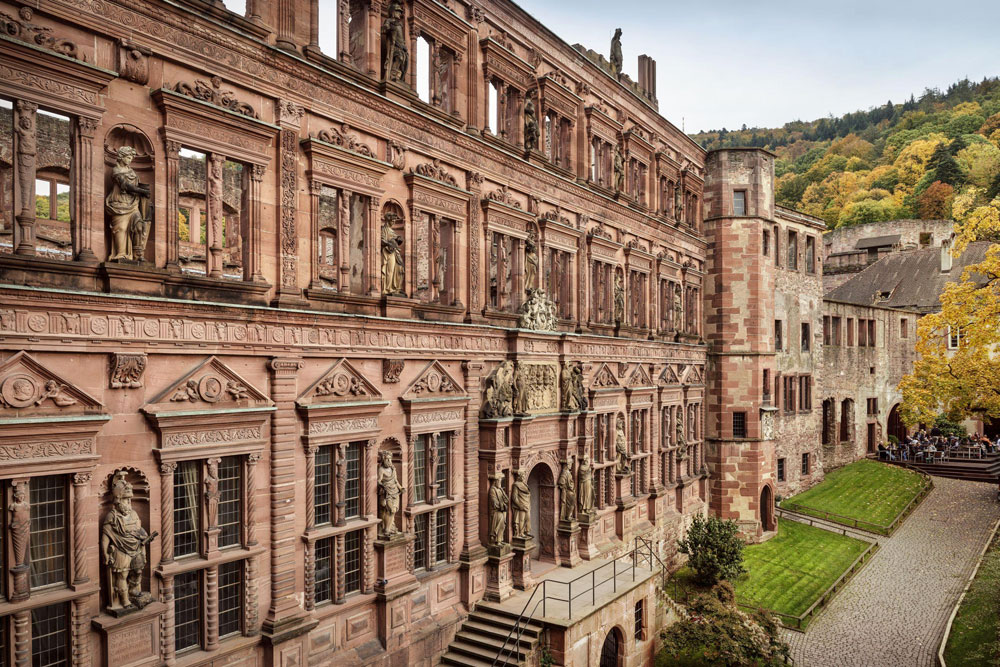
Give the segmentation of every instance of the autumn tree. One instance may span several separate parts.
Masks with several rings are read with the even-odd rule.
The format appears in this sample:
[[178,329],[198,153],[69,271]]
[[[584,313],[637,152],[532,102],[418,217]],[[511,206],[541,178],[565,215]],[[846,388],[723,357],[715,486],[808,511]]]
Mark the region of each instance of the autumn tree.
[[935,181],[923,192],[918,201],[918,214],[921,219],[930,220],[936,220],[949,219],[952,214],[952,202],[954,195],[954,189],[950,184]]
[[[966,417],[982,419],[1000,418],[1000,329],[996,326],[1000,318],[1000,244],[992,243],[981,260],[966,266],[959,281],[948,284],[940,297],[942,311],[924,316],[919,322],[916,349],[919,356],[912,371],[900,384],[903,397],[903,419],[907,424],[932,423],[940,412],[954,420]],[[1000,202],[996,201],[974,208],[956,224],[953,253],[957,256],[966,251],[971,242],[985,240],[994,241],[1000,237]]]

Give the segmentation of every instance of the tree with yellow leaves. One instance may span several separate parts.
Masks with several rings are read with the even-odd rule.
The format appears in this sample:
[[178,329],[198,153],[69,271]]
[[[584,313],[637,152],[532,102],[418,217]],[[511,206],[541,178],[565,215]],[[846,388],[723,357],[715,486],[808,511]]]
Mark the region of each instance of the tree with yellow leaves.
[[[936,415],[942,412],[952,419],[967,417],[987,420],[1000,418],[1000,243],[992,243],[982,261],[966,266],[959,282],[949,283],[940,297],[942,311],[924,316],[919,322],[916,349],[919,356],[911,373],[899,384],[903,396],[902,417],[907,424],[932,423]],[[973,208],[956,224],[953,254],[958,256],[974,241],[995,241],[1000,238],[1000,197],[987,204]]]

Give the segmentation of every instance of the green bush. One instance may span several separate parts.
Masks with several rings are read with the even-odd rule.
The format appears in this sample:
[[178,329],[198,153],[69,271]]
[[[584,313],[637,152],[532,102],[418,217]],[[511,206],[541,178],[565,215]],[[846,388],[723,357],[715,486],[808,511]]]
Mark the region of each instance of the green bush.
[[960,437],[964,437],[968,434],[965,426],[950,420],[944,415],[938,415],[935,421],[934,426],[938,428],[944,436],[950,436],[954,435]]
[[700,585],[711,586],[722,580],[734,580],[746,571],[743,566],[743,550],[746,544],[738,534],[738,526],[734,521],[696,515],[684,539],[678,542],[679,552],[689,556],[689,565],[696,573],[695,579]]
[[779,625],[773,618],[762,610],[750,614],[740,611],[736,604],[732,586],[727,582],[721,582],[710,591],[695,598],[689,608],[690,616],[675,623],[662,633],[663,647],[656,657],[655,667],[720,665],[735,667],[744,665],[775,666],[787,664],[790,652],[789,646],[781,639]]

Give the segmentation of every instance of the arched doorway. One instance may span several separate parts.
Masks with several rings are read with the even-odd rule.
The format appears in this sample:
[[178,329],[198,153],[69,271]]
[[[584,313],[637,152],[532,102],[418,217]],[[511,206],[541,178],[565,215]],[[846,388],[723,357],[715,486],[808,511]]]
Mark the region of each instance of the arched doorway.
[[599,667],[618,667],[621,663],[621,651],[623,644],[620,630],[617,628],[612,628],[605,640],[602,649],[599,663]]
[[538,545],[532,554],[533,558],[541,560],[554,561],[555,557],[555,543],[554,522],[556,518],[555,505],[555,488],[552,473],[548,466],[544,463],[538,463],[532,468],[527,481],[531,496],[530,519],[531,533],[535,538]]
[[895,436],[900,443],[905,442],[906,434],[906,428],[902,421],[898,403],[891,408],[888,418],[887,425],[887,434]]
[[773,514],[773,495],[770,486],[765,485],[761,491],[760,502],[760,518],[763,531],[767,532],[775,529]]

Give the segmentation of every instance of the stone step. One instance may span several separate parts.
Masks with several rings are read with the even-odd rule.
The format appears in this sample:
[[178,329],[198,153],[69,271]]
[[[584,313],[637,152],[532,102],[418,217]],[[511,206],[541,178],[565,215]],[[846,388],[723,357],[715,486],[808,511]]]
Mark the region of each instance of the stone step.
[[[516,638],[516,633],[511,633],[512,627],[503,627],[490,623],[476,621],[471,617],[462,625],[462,630],[497,639],[501,642],[509,638],[508,644],[512,645]],[[519,645],[525,648],[532,649],[537,645],[538,638],[535,634],[529,636],[526,631],[522,630]]]
[[[483,660],[462,654],[453,653],[452,651],[448,651],[441,657],[441,665],[452,665],[458,667],[491,667],[493,664],[493,660]],[[496,663],[497,666],[517,665],[519,663],[509,662],[505,660],[498,660]]]
[[512,663],[516,664],[527,659],[527,654],[519,651],[514,651],[513,647],[509,647],[501,653],[499,650],[501,642],[496,642],[496,646],[492,648],[487,648],[476,643],[472,643],[463,638],[458,638],[449,645],[449,652],[462,655],[481,660],[491,662],[499,655]]
[[[517,615],[510,615],[506,613],[499,613],[495,610],[491,608],[484,609],[481,605],[477,605],[476,609],[470,614],[469,619],[475,622],[490,624],[504,628],[504,630],[509,630],[514,626],[517,621]],[[529,619],[522,619],[520,624],[522,629],[522,637],[540,637],[543,628],[541,624]]]
[[488,635],[461,630],[455,634],[455,643],[470,644],[486,651],[493,655],[501,654],[508,655],[516,655],[522,658],[526,658],[534,647],[531,642],[526,646],[520,641],[515,651],[515,642],[513,638],[505,642],[506,637],[498,638]]

